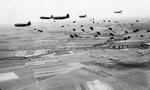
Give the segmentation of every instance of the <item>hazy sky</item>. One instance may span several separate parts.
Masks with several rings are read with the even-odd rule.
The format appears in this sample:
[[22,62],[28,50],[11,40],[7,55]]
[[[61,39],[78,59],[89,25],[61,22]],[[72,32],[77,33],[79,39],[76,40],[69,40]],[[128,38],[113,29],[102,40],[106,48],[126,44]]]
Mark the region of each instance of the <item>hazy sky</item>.
[[[12,24],[18,22],[26,22],[29,20],[34,21],[32,22],[40,21],[39,16],[50,16],[51,14],[58,15],[64,15],[68,12],[71,16],[71,18],[74,18],[81,14],[85,14],[85,13],[90,17],[100,17],[98,18],[107,17],[117,17],[144,16],[150,16],[150,0],[0,0],[0,24]],[[118,14],[114,14],[113,12],[117,10],[122,10],[124,11],[122,15]]]

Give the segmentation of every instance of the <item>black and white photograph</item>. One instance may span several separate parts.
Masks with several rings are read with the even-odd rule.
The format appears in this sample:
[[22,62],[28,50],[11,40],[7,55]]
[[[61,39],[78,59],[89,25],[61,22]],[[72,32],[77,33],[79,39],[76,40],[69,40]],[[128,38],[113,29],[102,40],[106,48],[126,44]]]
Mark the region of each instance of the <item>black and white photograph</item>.
[[0,90],[150,90],[150,0],[0,0]]

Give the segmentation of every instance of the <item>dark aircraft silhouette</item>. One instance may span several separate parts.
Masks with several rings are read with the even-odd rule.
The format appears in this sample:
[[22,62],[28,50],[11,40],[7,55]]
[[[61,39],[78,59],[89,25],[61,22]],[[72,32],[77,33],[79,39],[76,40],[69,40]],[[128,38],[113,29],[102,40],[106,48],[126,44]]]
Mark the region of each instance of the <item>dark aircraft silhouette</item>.
[[75,31],[77,30],[73,28],[73,31]]
[[112,33],[110,33],[110,36],[114,36],[114,34]]
[[53,19],[53,18],[52,14],[50,17],[41,16],[40,19]]
[[128,34],[128,31],[125,31],[126,34]]
[[43,30],[38,30],[38,32],[43,32]]
[[112,30],[112,28],[107,28],[110,30]]
[[140,20],[136,20],[137,24],[139,21]]
[[92,27],[89,28],[92,30],[94,30],[94,28]]
[[121,13],[122,15],[122,10],[118,11],[114,11],[114,13]]
[[135,29],[134,31],[133,29],[133,33],[139,32],[139,29]]
[[76,21],[73,21],[73,23],[76,23]]
[[145,31],[148,32],[150,32],[150,30]]
[[97,34],[100,35],[100,32],[97,31]]
[[144,37],[144,35],[139,35],[142,37]]
[[103,22],[106,22],[104,19]]
[[124,40],[127,40],[131,38],[131,36],[127,36],[129,37],[124,37],[123,41]]
[[74,36],[72,35],[70,35],[70,38],[74,38]]
[[80,29],[84,32],[86,31],[84,29]]
[[98,37],[98,35],[94,35],[94,37]]
[[79,18],[86,18],[87,17],[86,13],[85,15],[80,15]]
[[70,35],[70,38],[78,38],[76,37],[82,38],[76,34],[72,34],[74,35]]
[[74,34],[75,37],[80,37],[76,34]]
[[65,26],[62,25],[61,27],[63,28]]
[[19,23],[14,25],[14,26],[19,27],[24,27],[32,25],[31,24],[30,20],[27,24]]
[[60,20],[70,18],[70,15],[68,14],[65,16],[52,16],[54,15],[51,16],[53,20]]

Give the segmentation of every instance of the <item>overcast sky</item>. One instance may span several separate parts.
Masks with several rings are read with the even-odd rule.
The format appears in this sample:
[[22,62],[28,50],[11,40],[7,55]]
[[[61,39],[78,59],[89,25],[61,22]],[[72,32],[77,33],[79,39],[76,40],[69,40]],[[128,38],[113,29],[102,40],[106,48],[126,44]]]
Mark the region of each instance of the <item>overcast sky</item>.
[[[90,17],[100,17],[98,18],[107,17],[121,17],[140,16],[150,16],[150,0],[0,0],[0,24],[11,24],[19,22],[26,22],[29,20],[36,22],[40,20],[39,17],[40,16],[50,16],[51,14],[58,15],[64,15],[68,12],[71,16],[71,18],[76,18],[78,15],[87,13],[86,14]],[[121,15],[119,14],[114,14],[113,12],[117,10],[123,10],[123,13],[125,13]]]

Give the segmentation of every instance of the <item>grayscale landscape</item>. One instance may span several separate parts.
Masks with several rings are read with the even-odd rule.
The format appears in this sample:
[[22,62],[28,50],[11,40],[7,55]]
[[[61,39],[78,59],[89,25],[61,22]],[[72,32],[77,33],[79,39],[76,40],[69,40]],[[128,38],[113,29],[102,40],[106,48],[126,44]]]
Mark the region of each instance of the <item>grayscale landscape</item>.
[[[111,12],[114,16],[110,18],[101,18],[101,15],[99,13],[99,18],[92,17],[87,14],[80,14],[76,15],[76,18],[72,18],[72,14],[66,13],[66,15],[62,14],[57,15],[53,14],[48,16],[43,14],[38,16],[39,21],[33,22],[29,20],[24,23],[19,22],[17,23],[2,25],[0,27],[0,90],[150,90],[150,18],[147,16],[139,17],[135,16],[129,17],[124,16],[125,12],[119,9],[120,10]],[[25,14],[19,14],[23,16],[27,14]],[[66,3],[62,5],[67,6]],[[56,1],[57,3],[62,1]],[[117,14],[116,16],[113,14]]]

